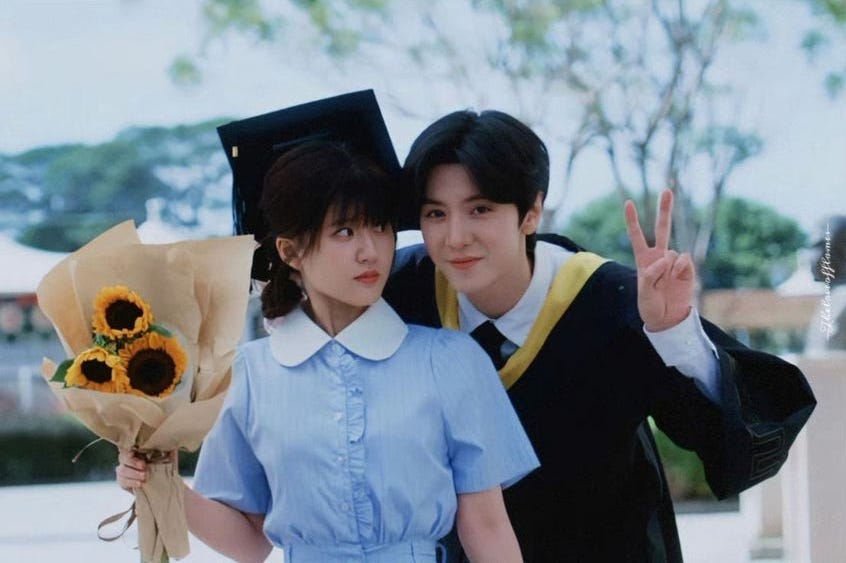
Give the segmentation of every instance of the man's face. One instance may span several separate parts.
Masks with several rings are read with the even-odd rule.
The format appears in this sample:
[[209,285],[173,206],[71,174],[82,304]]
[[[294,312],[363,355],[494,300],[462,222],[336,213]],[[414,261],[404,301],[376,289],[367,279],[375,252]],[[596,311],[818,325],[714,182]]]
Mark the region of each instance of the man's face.
[[421,211],[421,230],[430,257],[456,290],[466,295],[473,303],[488,302],[505,288],[514,286],[516,276],[525,271],[528,264],[525,236],[534,232],[539,213],[539,204],[527,213],[521,223],[516,204],[497,203],[484,197],[464,167],[458,163],[435,166],[429,178]]

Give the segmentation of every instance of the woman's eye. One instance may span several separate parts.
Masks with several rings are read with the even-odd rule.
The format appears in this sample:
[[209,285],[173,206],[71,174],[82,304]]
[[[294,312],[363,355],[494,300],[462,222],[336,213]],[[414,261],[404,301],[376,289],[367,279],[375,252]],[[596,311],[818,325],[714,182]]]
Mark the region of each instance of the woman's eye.
[[344,227],[335,231],[335,235],[343,237],[349,237],[353,235],[353,230],[349,227]]
[[373,228],[374,231],[378,233],[384,233],[386,230],[386,225],[375,225]]

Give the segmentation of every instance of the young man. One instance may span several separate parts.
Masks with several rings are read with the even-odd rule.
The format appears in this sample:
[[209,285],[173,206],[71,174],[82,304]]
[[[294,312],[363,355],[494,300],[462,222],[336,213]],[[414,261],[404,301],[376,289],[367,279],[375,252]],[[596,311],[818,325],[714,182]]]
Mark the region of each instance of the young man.
[[399,251],[385,297],[407,322],[455,328],[472,334],[489,353],[542,463],[540,469],[504,493],[506,504],[526,562],[681,561],[681,552],[666,480],[645,418],[650,415],[678,445],[696,451],[703,462],[710,487],[719,498],[729,497],[775,474],[786,458],[789,447],[815,406],[814,396],[799,369],[773,356],[750,350],[699,317],[692,305],[695,276],[690,256],[670,250],[672,193],[662,193],[654,246],[647,245],[630,201],[624,211],[638,271],[590,254],[562,236],[535,236],[548,183],[548,156],[544,144],[528,127],[504,113],[455,112],[433,123],[415,140],[404,167],[408,188],[415,197],[425,244]]

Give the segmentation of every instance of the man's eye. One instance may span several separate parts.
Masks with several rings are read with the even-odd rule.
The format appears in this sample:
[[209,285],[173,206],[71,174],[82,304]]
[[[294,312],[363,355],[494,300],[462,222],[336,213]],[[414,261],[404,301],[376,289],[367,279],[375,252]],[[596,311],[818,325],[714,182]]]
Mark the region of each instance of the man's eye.
[[486,206],[477,206],[473,208],[472,213],[478,215],[487,213],[493,210],[490,207]]
[[378,233],[384,233],[386,230],[386,225],[382,224],[384,225],[375,225],[373,228],[374,231]]
[[423,217],[426,218],[439,218],[444,216],[444,212],[438,209],[431,209],[429,210],[424,210]]

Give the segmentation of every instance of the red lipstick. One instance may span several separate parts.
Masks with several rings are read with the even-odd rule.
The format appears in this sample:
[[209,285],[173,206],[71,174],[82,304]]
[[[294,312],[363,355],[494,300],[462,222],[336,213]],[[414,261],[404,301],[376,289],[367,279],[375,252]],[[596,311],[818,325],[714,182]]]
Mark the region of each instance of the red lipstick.
[[469,257],[463,257],[454,259],[448,261],[455,268],[461,270],[466,270],[471,268],[477,263],[481,260],[481,258]]
[[380,273],[375,270],[369,270],[355,277],[356,280],[367,285],[371,285],[375,283],[380,277]]

